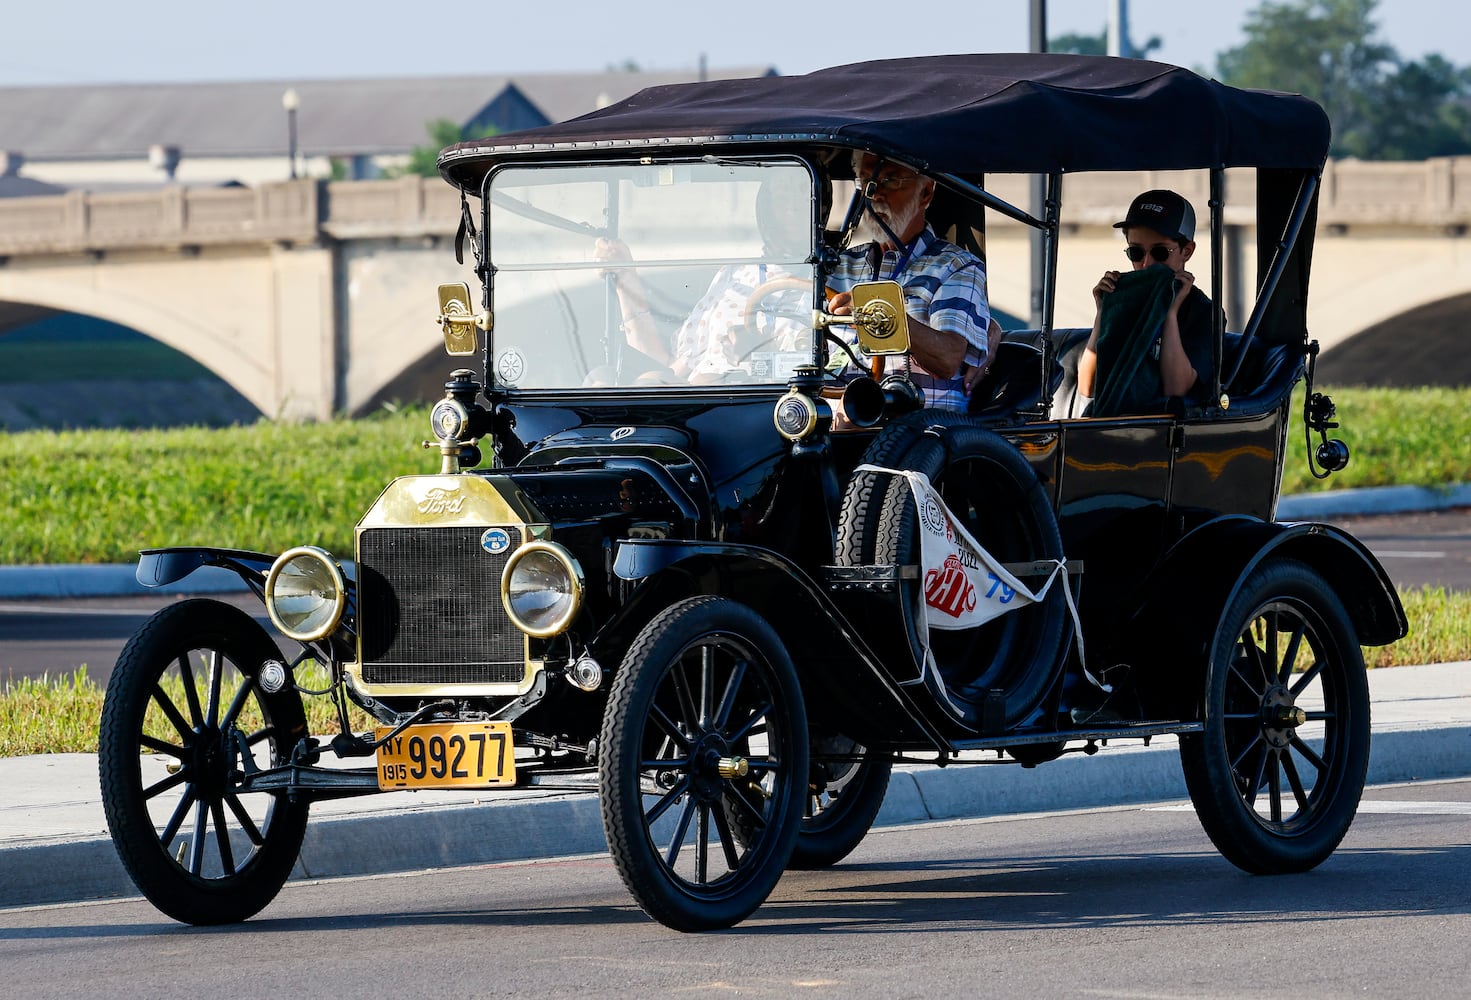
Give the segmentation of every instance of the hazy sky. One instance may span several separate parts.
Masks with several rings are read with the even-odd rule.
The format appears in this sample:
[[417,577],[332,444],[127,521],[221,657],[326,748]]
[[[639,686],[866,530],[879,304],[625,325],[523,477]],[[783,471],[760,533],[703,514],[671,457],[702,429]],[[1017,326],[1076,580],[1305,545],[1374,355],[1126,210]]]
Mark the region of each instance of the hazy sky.
[[[597,71],[631,60],[648,69],[693,69],[703,52],[711,67],[773,65],[786,74],[857,60],[948,52],[1019,51],[1027,49],[1029,0],[962,0],[929,5],[945,15],[927,29],[907,13],[923,6],[906,0],[843,0],[831,4],[621,0],[485,0],[468,4],[366,0],[350,3],[315,0],[254,0],[235,4],[210,0],[15,0],[0,19],[0,85],[407,76],[545,71]],[[1260,0],[1134,0],[1130,5],[1131,35],[1141,41],[1158,34],[1165,44],[1153,57],[1193,68],[1213,68],[1216,52],[1240,43],[1243,18]],[[1377,12],[1381,37],[1410,59],[1437,51],[1458,65],[1471,64],[1471,7],[1464,0],[1381,0]],[[1107,0],[1048,0],[1048,34],[1099,32],[1107,20]]]

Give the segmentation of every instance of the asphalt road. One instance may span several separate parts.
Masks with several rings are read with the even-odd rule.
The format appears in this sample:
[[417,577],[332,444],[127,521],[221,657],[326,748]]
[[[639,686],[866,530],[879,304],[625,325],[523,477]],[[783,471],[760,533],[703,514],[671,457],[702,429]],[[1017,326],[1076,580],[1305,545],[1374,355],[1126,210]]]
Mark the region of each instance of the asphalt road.
[[1471,509],[1336,519],[1334,523],[1346,529],[1370,548],[1381,561],[1393,581],[1400,587],[1438,586],[1461,591],[1471,590]]
[[[126,640],[154,611],[179,597],[142,597],[0,602],[0,685],[9,679],[69,673],[86,664],[90,678],[104,685]],[[1335,522],[1351,531],[1379,557],[1391,577],[1400,587],[1438,586],[1471,591],[1471,508],[1453,511],[1353,518]],[[265,611],[258,600],[244,593],[223,596],[266,623]]]
[[660,927],[635,909],[607,856],[290,885],[258,918],[229,928],[189,928],[173,923],[139,900],[0,911],[0,968],[11,996],[422,995],[585,997],[1230,997],[1291,995],[1296,1000],[1353,995],[1444,998],[1465,996],[1465,942],[1471,933],[1471,780],[1371,788],[1343,846],[1317,871],[1300,876],[1252,877],[1235,870],[1212,850],[1188,805],[1178,804],[891,828],[874,832],[846,863],[825,872],[789,873],[754,917],[729,932],[684,936]]
[[[28,677],[68,675],[85,664],[89,678],[104,686],[127,639],[156,611],[183,598],[171,596],[143,596],[0,602],[0,682]],[[269,627],[269,621],[262,603],[248,592],[209,595],[241,607]]]

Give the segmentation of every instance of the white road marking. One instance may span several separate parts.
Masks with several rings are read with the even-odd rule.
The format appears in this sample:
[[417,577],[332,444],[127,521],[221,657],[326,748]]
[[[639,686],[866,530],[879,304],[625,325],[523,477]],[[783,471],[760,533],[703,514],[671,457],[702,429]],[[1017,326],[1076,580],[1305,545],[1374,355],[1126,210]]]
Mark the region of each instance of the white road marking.
[[1358,813],[1395,814],[1451,815],[1471,815],[1471,802],[1441,801],[1405,801],[1375,800],[1373,801],[1360,801]]
[[[1471,815],[1471,802],[1439,801],[1364,800],[1359,803],[1358,814],[1447,815]],[[1195,811],[1189,802],[1150,807],[1147,811]]]

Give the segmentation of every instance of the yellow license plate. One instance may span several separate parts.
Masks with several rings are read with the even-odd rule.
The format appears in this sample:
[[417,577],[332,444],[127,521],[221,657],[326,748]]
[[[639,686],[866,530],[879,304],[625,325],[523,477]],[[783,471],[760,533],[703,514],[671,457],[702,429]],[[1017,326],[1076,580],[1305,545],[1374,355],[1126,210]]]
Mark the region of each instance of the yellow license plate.
[[[412,726],[383,743],[376,751],[378,785],[382,790],[506,786],[515,784],[515,762],[511,724],[503,721]],[[375,731],[375,740],[381,740],[391,729],[381,728]]]

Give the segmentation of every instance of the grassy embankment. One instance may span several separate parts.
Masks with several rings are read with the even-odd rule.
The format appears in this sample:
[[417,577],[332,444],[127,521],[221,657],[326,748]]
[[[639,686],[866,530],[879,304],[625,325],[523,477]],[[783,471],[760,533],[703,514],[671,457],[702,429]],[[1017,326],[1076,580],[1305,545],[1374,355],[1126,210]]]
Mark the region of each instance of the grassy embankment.
[[[266,422],[224,429],[102,430],[0,434],[0,565],[132,562],[142,547],[203,544],[272,551],[299,544],[317,544],[337,553],[350,553],[354,521],[393,476],[436,471],[438,455],[419,446],[428,433],[424,409],[415,407],[362,420],[295,426]],[[1283,493],[1405,483],[1435,487],[1471,479],[1471,390],[1344,390],[1334,390],[1342,427],[1330,433],[1349,442],[1353,456],[1347,469],[1327,480],[1314,480],[1307,471],[1298,408],[1289,435]]]
[[[427,422],[423,408],[302,427],[268,423],[218,430],[32,432],[0,436],[0,564],[130,562],[140,548],[177,544],[205,544],[274,551],[305,542],[350,554],[353,523],[392,476],[437,469],[437,454],[420,449]],[[1343,426],[1332,434],[1349,441],[1354,453],[1348,469],[1326,481],[1312,480],[1303,461],[1301,425],[1293,421],[1283,492],[1407,483],[1434,487],[1471,480],[1471,390],[1386,390],[1334,389]],[[81,672],[47,681],[6,684],[0,702],[0,754],[92,750],[102,692]],[[1411,636],[1391,647],[1365,650],[1372,666],[1459,660],[1471,655],[1471,595],[1427,588],[1401,594],[1411,621]]]

